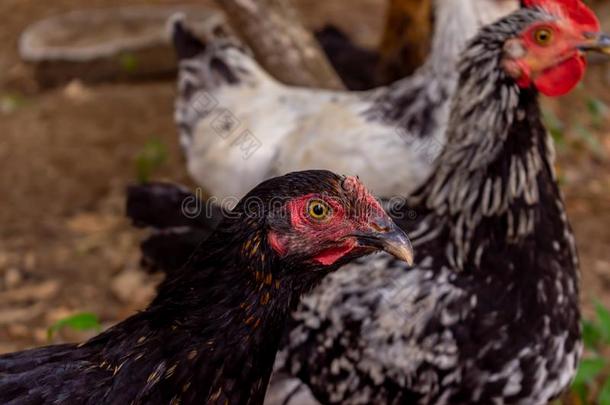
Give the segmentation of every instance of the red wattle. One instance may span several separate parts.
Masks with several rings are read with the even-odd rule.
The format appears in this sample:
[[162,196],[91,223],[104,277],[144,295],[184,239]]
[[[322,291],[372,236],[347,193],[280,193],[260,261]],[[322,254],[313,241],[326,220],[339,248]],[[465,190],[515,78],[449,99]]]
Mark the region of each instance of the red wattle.
[[342,245],[335,247],[330,248],[321,252],[316,256],[314,258],[315,261],[323,265],[328,266],[333,264],[348,253],[355,248],[355,244],[349,242]]
[[526,62],[520,61],[514,61],[513,63],[516,65],[521,74],[521,75],[516,81],[517,85],[522,88],[528,88],[532,85],[531,76],[531,71],[529,67]]
[[585,73],[586,67],[586,59],[582,56],[576,56],[546,71],[537,78],[534,82],[537,89],[546,96],[555,97],[564,95],[571,91],[582,79]]

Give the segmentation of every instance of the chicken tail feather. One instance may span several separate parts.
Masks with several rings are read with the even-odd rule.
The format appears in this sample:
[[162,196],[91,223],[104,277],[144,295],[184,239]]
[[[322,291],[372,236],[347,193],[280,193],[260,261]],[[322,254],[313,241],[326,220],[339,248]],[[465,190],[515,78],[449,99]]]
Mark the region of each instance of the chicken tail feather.
[[171,17],[168,23],[171,38],[178,60],[189,59],[205,52],[206,47],[204,43],[198,38],[188,29],[186,27],[184,21],[184,14],[178,13]]
[[180,268],[184,265],[196,247],[210,235],[222,218],[223,213],[220,207],[210,202],[205,203],[197,196],[191,193],[184,187],[167,183],[154,182],[150,183],[130,186],[127,191],[126,214],[137,228],[152,228],[152,233],[141,243],[142,264],[149,271],[162,271],[167,273]]

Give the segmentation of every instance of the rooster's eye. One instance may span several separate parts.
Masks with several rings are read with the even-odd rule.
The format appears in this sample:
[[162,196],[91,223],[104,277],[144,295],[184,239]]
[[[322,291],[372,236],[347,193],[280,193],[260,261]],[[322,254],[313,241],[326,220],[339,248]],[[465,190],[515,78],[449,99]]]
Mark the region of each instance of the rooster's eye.
[[534,38],[537,44],[542,46],[546,46],[550,44],[553,38],[553,31],[547,28],[540,28],[534,32]]
[[330,207],[323,201],[318,199],[314,199],[309,202],[308,207],[308,213],[310,217],[318,221],[322,221],[327,220],[331,213]]

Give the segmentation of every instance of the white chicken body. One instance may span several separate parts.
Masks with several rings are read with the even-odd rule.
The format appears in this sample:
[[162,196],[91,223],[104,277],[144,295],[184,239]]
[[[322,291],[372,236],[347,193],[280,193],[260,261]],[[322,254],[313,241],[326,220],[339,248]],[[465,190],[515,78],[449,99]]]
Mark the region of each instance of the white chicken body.
[[[431,166],[443,145],[442,139],[434,137],[415,137],[403,132],[399,125],[389,125],[377,120],[371,120],[366,114],[371,104],[364,99],[343,104],[340,96],[327,101],[323,106],[324,113],[312,116],[303,117],[293,131],[288,134],[286,140],[280,144],[280,148],[270,173],[280,173],[292,171],[296,167],[307,167],[334,168],[340,172],[359,176],[364,181],[372,185],[372,190],[376,195],[389,196],[410,192],[412,188],[420,184],[429,174]],[[434,122],[443,117],[444,109],[434,111],[439,117],[433,118]]]
[[[437,26],[430,60],[412,76],[392,85],[367,92],[343,92],[286,86],[275,81],[240,47],[219,42],[210,44],[200,55],[181,60],[176,118],[181,130],[181,140],[187,159],[190,176],[218,199],[242,197],[247,191],[264,179],[281,173],[310,168],[327,169],[346,174],[360,176],[376,194],[383,196],[407,195],[429,176],[435,160],[443,147],[449,100],[456,83],[454,67],[457,56],[467,40],[475,34],[477,29],[516,8],[516,0],[437,0]],[[223,120],[231,122],[227,131],[222,129]]]
[[[442,145],[435,138],[414,139],[409,143],[400,136],[400,128],[392,127],[368,120],[364,113],[370,105],[364,100],[355,100],[350,96],[321,91],[316,92],[317,104],[309,103],[313,91],[306,89],[293,90],[289,96],[283,96],[273,89],[263,93],[259,89],[239,90],[228,87],[218,94],[218,99],[235,106],[230,111],[240,122],[226,137],[220,130],[214,137],[216,123],[227,110],[220,108],[218,112],[200,121],[194,130],[208,135],[195,137],[187,151],[189,172],[197,182],[220,199],[238,198],[263,178],[297,167],[333,168],[339,172],[357,175],[374,186],[373,191],[380,195],[390,195],[404,184],[419,184],[428,173],[428,167]],[[279,116],[264,120],[264,115],[281,105],[283,112]],[[234,102],[250,92],[254,103],[246,105]],[[285,142],[286,137],[290,137],[290,143]],[[391,177],[386,174],[395,172]]]

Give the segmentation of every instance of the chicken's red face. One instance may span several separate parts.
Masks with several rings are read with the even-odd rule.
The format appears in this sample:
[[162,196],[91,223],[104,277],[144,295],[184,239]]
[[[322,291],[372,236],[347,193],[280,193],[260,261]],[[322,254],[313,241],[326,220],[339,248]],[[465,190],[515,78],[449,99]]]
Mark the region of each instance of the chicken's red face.
[[282,206],[283,222],[271,228],[268,233],[268,242],[275,252],[282,257],[295,257],[308,260],[318,265],[329,266],[373,252],[384,250],[407,262],[412,263],[412,250],[406,235],[399,229],[385,212],[379,203],[356,178],[346,177],[338,187],[336,192],[312,193],[292,198]]
[[520,87],[526,88],[533,85],[542,93],[549,96],[559,96],[567,93],[574,88],[583,77],[586,67],[586,62],[583,53],[588,50],[608,52],[610,44],[608,37],[598,33],[599,23],[594,13],[579,0],[526,0],[528,6],[541,8],[546,14],[555,17],[551,20],[537,22],[526,28],[519,37],[507,41],[504,48],[504,67],[508,74],[515,79]]

